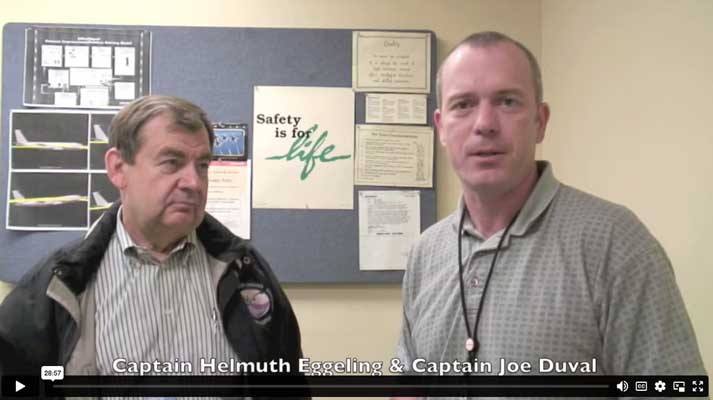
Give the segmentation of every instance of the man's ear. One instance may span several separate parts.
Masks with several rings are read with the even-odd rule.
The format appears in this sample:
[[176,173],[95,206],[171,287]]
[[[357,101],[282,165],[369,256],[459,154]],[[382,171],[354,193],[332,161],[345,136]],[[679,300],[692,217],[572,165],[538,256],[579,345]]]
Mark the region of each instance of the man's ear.
[[544,139],[546,127],[549,120],[550,114],[550,109],[548,103],[542,102],[538,107],[537,114],[538,130],[537,132],[536,143],[541,143]]
[[436,126],[437,130],[437,134],[440,142],[442,146],[446,147],[446,142],[442,128],[442,115],[441,111],[438,107],[434,112],[434,122]]
[[122,157],[120,151],[114,147],[111,147],[105,154],[105,166],[107,173],[109,179],[117,189],[122,190],[126,187],[126,167],[128,165]]

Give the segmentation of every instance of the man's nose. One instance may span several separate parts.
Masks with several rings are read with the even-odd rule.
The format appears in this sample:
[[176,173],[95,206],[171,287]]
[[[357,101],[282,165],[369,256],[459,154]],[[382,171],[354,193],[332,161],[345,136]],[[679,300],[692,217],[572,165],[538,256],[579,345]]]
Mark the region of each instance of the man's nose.
[[180,181],[179,179],[180,188],[187,190],[197,190],[201,187],[203,180],[202,176],[198,169],[198,167],[192,164],[187,164],[181,171]]
[[496,109],[490,102],[484,101],[480,101],[474,123],[474,133],[478,135],[491,135],[497,132],[499,128],[499,123]]

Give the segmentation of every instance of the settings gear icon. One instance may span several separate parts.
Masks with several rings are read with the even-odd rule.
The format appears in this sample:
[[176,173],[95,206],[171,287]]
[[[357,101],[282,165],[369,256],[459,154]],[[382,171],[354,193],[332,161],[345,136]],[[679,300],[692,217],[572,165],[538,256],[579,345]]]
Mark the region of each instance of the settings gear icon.
[[655,390],[660,393],[664,391],[666,388],[666,384],[662,381],[660,380],[656,382],[654,386]]

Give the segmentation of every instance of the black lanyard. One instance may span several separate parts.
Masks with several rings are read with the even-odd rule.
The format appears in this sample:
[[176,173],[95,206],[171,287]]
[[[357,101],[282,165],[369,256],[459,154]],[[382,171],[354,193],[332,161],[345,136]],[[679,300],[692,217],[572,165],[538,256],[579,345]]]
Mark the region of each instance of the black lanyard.
[[468,337],[465,344],[466,350],[468,353],[468,362],[473,363],[480,346],[477,336],[477,332],[483,305],[496,262],[499,253],[504,239],[517,218],[519,211],[514,216],[504,231],[498,242],[484,286],[482,295],[479,301],[474,327],[471,331],[467,315],[467,311],[463,276],[462,245],[461,247],[462,237],[462,233],[467,209],[464,204],[463,211],[460,220],[458,232],[458,254],[459,278],[462,312]]

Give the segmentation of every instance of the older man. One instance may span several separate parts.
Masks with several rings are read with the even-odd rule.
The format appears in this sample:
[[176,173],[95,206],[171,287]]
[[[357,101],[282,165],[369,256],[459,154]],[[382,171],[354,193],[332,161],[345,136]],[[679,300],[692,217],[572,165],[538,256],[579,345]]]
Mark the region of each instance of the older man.
[[540,72],[535,57],[521,44],[497,32],[481,32],[468,37],[449,54],[438,72],[438,107],[434,116],[441,142],[461,183],[463,195],[454,213],[425,231],[412,250],[403,285],[404,320],[397,355],[413,374],[421,368],[417,360],[459,362],[460,373],[495,374],[512,371],[500,371],[501,362],[529,362],[534,373],[630,375],[645,374],[705,374],[695,336],[665,251],[631,211],[557,182],[551,164],[535,160],[535,146],[543,141],[550,111],[543,99]]
[[102,216],[82,240],[54,252],[24,277],[0,308],[0,342],[7,351],[0,353],[0,367],[3,373],[38,375],[41,365],[64,365],[67,375],[113,375],[133,372],[129,368],[137,363],[158,361],[161,368],[148,374],[158,374],[175,365],[182,365],[182,370],[169,372],[195,375],[218,373],[202,366],[237,361],[264,363],[281,359],[290,364],[294,372],[301,353],[299,328],[290,304],[267,263],[251,245],[236,236],[205,212],[209,168],[214,134],[205,112],[190,102],[171,96],[149,96],[134,101],[119,112],[112,122],[110,148],[104,156],[108,177],[119,190],[121,200]]

